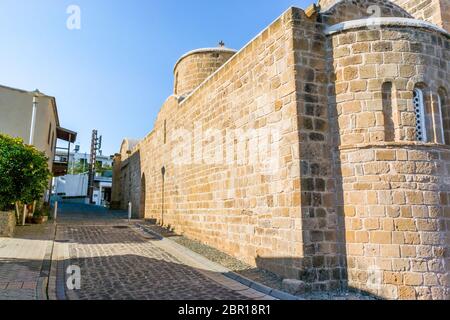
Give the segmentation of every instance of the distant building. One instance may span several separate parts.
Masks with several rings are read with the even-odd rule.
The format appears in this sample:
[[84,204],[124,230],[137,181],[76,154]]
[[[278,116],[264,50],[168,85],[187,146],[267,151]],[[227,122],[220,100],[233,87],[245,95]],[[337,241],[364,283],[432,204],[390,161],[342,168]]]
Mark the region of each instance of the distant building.
[[[68,162],[68,172],[73,173],[74,168],[85,168],[85,172],[89,171],[90,154],[87,153],[71,152],[68,154],[61,151],[56,151],[56,157],[62,161]],[[102,167],[112,167],[113,161],[112,156],[105,156],[100,154],[96,156],[97,160],[97,166]]]
[[[55,157],[56,150],[67,153],[70,148],[70,144],[75,142],[78,133],[62,128],[59,121],[57,106],[55,98],[44,94],[37,90],[32,92],[8,87],[0,85],[0,133],[9,135],[9,136],[22,138],[26,144],[31,142],[37,149],[45,153],[49,159],[48,165],[50,170],[54,176],[58,176],[67,174],[68,162]],[[68,142],[67,147],[61,148],[57,147],[58,140]],[[33,135],[31,133],[33,127],[34,129]]]
[[[55,185],[53,193],[62,201],[88,203],[88,175],[90,158],[90,154],[85,153],[71,152],[68,154],[58,151],[56,157],[63,161],[68,161],[68,174],[55,179]],[[108,170],[112,166],[113,160],[110,156],[97,155],[97,168],[103,168],[102,172],[97,172],[94,181],[94,186],[93,201],[96,205],[109,206],[111,201],[112,171]]]

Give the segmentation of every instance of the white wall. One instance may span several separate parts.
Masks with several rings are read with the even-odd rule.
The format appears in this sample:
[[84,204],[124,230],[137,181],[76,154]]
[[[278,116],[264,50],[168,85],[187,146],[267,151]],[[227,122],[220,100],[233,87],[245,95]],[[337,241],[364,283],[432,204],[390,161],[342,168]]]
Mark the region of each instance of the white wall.
[[70,197],[76,197],[87,196],[88,184],[88,175],[86,174],[84,175],[68,175],[61,177],[55,178],[55,192],[58,194],[65,193],[65,196]]

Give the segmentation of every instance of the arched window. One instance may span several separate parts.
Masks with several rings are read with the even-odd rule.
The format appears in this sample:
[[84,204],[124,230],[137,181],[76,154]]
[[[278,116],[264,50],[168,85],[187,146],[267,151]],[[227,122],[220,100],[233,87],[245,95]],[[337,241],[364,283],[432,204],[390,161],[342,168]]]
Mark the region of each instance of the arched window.
[[425,103],[423,90],[417,87],[414,91],[413,99],[415,115],[416,115],[416,141],[427,142],[427,132],[425,108]]
[[395,126],[393,112],[393,86],[391,82],[387,82],[382,85],[382,93],[383,109],[384,125],[385,137],[385,141],[395,141]]
[[441,116],[441,126],[443,133],[443,141],[441,141],[445,144],[450,145],[450,111],[448,107],[448,103],[447,96],[445,89],[441,88],[438,91],[438,106],[439,112]]
[[436,143],[445,144],[444,124],[443,119],[442,108],[443,110],[443,99],[439,93],[438,92],[437,102],[436,119],[437,117],[436,124],[436,131],[439,132],[435,134],[438,136],[437,139]]
[[175,82],[174,86],[175,94],[178,94],[178,87],[179,79],[179,75],[178,70],[175,75]]
[[164,124],[163,131],[164,129],[163,136],[164,144],[168,143],[167,142],[167,120],[164,120]]

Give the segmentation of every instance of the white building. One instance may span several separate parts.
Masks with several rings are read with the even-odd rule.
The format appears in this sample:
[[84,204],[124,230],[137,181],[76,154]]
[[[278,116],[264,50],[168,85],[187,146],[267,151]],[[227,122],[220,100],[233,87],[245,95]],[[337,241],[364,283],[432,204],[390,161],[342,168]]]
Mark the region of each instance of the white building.
[[[75,166],[80,165],[85,167],[85,171],[86,173],[89,169],[90,157],[91,155],[87,153],[70,152],[68,160],[67,157],[67,153],[57,151],[57,157],[68,162],[69,164],[69,172],[72,172]],[[111,156],[105,156],[100,154],[96,156],[98,165],[102,167],[108,166],[112,168],[113,160]]]
[[[88,175],[90,159],[90,154],[85,153],[71,152],[69,155],[69,160],[67,154],[61,153],[57,153],[57,156],[66,161],[68,160],[69,165],[68,172],[73,173],[74,169],[78,168],[78,174],[70,174],[56,178],[55,177],[53,193],[60,201],[71,202],[89,203],[88,194],[88,187],[89,177]],[[112,172],[108,170],[102,173],[97,173],[94,180],[93,203],[100,206],[107,206],[111,203]],[[109,156],[97,155],[97,166],[111,168],[113,160]]]

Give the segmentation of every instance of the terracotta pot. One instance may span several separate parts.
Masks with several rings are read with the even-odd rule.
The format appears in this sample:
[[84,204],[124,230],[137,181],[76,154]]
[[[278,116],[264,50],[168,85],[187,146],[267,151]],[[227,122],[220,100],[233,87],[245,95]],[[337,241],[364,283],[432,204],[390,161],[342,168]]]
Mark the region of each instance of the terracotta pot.
[[33,223],[36,224],[42,224],[47,222],[48,221],[48,217],[46,216],[36,216],[38,217],[33,217]]

